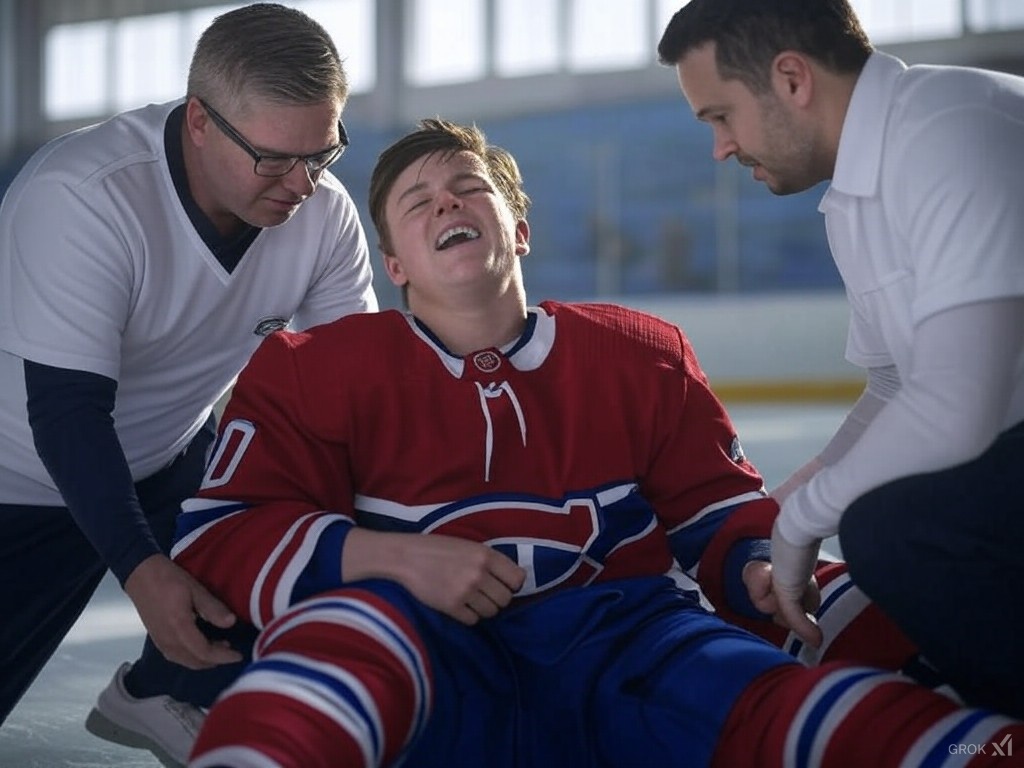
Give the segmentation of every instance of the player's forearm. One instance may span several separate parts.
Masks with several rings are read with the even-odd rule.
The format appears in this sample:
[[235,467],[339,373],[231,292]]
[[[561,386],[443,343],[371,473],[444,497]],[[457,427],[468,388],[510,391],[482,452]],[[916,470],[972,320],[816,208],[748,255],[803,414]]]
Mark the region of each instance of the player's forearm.
[[742,576],[746,564],[752,560],[769,560],[768,544],[778,507],[774,500],[769,497],[762,497],[737,506],[718,529],[708,543],[700,559],[699,580],[702,588],[718,609],[740,613],[752,618],[760,616],[749,603]]
[[376,531],[356,527],[351,530],[346,539],[341,559],[341,580],[346,583],[364,579],[377,578],[389,579],[401,583],[406,576],[407,550],[411,536],[420,536],[420,534],[394,533]]

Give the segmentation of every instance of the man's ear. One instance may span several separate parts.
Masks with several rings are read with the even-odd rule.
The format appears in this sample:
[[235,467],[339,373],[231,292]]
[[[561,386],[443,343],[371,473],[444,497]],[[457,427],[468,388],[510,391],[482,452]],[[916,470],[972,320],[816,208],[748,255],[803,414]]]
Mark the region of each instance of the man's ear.
[[530,242],[529,244],[530,231],[528,222],[524,219],[519,219],[516,224],[515,243],[516,246],[515,250],[517,255],[524,256],[528,254],[530,250]]
[[212,124],[208,114],[196,97],[193,96],[188,98],[184,120],[185,125],[193,144],[200,146],[204,143],[206,134]]
[[774,90],[778,97],[799,107],[805,107],[809,105],[814,95],[814,72],[811,62],[806,55],[796,51],[783,51],[778,54],[772,62],[771,71],[771,79]]
[[400,262],[395,256],[385,251],[382,245],[378,246],[382,256],[386,274],[391,282],[397,287],[401,287],[407,283],[408,279]]

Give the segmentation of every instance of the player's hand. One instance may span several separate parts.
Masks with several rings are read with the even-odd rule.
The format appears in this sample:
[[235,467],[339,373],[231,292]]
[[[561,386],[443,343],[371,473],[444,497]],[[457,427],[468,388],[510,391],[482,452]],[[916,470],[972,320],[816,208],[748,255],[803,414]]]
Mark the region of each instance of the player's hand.
[[151,639],[168,660],[193,669],[201,669],[242,660],[242,655],[230,647],[227,641],[210,641],[195,624],[197,615],[216,627],[227,628],[236,622],[234,614],[189,574],[164,555],[152,555],[141,562],[129,576],[124,585],[124,590],[132,601]]
[[[768,561],[752,560],[746,564],[742,572],[742,577],[752,604],[761,612],[772,616],[776,624],[790,628],[783,621],[779,611],[779,604],[772,587],[772,566]],[[801,605],[807,613],[814,614],[820,605],[820,590],[816,579],[812,576],[808,584],[801,601]]]
[[526,572],[505,555],[481,543],[445,535],[393,534],[368,531],[356,528],[349,533],[346,541],[343,562],[345,579],[376,577],[390,578],[400,583],[421,602],[466,625],[473,625],[483,618],[492,617],[509,604],[525,580]]
[[809,545],[801,546],[793,544],[781,536],[777,520],[773,527],[771,545],[772,562],[771,567],[771,592],[777,602],[776,621],[791,630],[805,642],[815,648],[820,648],[822,640],[822,633],[814,618],[804,605],[805,596],[813,580],[813,571],[817,562],[820,542],[816,541]]

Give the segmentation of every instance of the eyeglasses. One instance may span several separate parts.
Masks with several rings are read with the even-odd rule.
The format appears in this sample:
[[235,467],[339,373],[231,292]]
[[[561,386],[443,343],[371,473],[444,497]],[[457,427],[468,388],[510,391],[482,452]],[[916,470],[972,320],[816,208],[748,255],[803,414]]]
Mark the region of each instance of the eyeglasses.
[[222,116],[202,99],[196,98],[220,130],[254,160],[254,174],[265,177],[279,177],[287,175],[299,162],[303,162],[311,179],[316,180],[322,172],[342,155],[349,143],[347,133],[341,120],[338,121],[339,143],[335,146],[311,155],[292,156],[275,154],[261,154]]

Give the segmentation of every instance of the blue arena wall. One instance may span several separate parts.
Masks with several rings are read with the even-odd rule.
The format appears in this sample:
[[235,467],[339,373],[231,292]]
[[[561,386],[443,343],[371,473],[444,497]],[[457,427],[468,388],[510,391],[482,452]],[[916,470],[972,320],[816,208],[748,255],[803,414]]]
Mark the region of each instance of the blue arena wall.
[[[681,97],[675,100],[592,107],[510,118],[493,118],[479,123],[490,139],[515,153],[534,204],[530,214],[533,248],[524,267],[530,296],[581,300],[608,293],[637,296],[674,292],[704,294],[727,292],[746,294],[785,291],[841,290],[841,281],[829,254],[818,204],[825,186],[782,198],[773,195],[735,163],[719,164],[712,161],[710,129],[694,120]],[[365,129],[357,123],[350,127],[354,145],[335,169],[362,205],[373,164],[380,150],[412,125],[388,132]],[[727,213],[735,218],[735,268],[723,287],[718,260],[723,171],[725,175]],[[601,279],[599,252],[613,251],[620,257],[608,291]]]
[[[843,360],[846,307],[840,279],[829,254],[818,204],[824,186],[796,195],[777,198],[730,160],[726,201],[736,226],[724,235],[734,238],[736,261],[731,282],[723,290],[718,262],[724,165],[712,161],[710,129],[694,120],[682,99],[592,107],[480,121],[490,140],[511,150],[519,162],[533,206],[530,215],[532,249],[523,266],[531,303],[546,298],[569,300],[611,300],[648,310],[679,324],[691,336],[708,375],[723,395],[735,400],[851,399],[861,387],[861,375]],[[365,203],[371,170],[381,149],[414,126],[406,124],[385,132],[353,121],[347,123],[353,146],[332,170],[343,180],[361,209],[372,249],[376,240]],[[603,282],[598,254],[612,242],[619,257],[611,282]],[[400,296],[377,268],[377,289],[384,306],[399,306]],[[27,154],[0,166],[0,191],[6,187]]]

